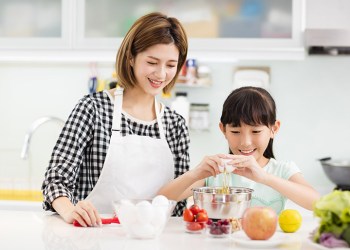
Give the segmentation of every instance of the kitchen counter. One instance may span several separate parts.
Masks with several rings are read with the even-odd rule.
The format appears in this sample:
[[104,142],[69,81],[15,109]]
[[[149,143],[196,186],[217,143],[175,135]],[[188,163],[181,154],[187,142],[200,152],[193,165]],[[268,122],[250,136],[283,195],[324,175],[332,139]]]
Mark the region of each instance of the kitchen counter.
[[[250,247],[244,247],[236,243],[234,239],[236,233],[232,234],[230,238],[212,238],[205,235],[190,234],[185,232],[183,226],[182,218],[170,218],[164,231],[158,239],[148,240],[136,240],[127,238],[120,225],[116,224],[104,225],[102,227],[88,228],[75,227],[66,223],[57,215],[48,214],[44,212],[30,211],[16,211],[0,210],[0,222],[3,227],[1,231],[0,240],[1,249],[11,250],[12,249],[26,249],[29,247],[36,250],[47,249],[72,249],[76,250],[80,249],[89,250],[108,249],[139,250],[162,250],[166,249],[173,250],[214,249],[218,250],[225,249],[255,249],[261,247],[257,244]],[[306,249],[310,250],[317,249],[326,249],[318,245],[309,242],[308,237],[309,233],[317,226],[317,219],[312,216],[312,211],[301,211],[303,218],[303,223],[300,229],[295,233],[289,234],[285,234],[278,228],[277,234],[282,235],[284,238],[282,245],[265,248],[268,249]]]

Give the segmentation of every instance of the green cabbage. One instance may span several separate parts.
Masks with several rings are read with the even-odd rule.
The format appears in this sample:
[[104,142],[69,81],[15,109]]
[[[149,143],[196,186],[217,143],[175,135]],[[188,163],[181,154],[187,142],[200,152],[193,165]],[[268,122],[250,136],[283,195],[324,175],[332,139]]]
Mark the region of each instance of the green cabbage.
[[340,239],[344,239],[350,245],[350,240],[348,235],[350,230],[350,191],[342,191],[336,190],[320,198],[314,205],[314,215],[320,218],[320,224],[313,237],[315,242],[319,242],[322,233],[331,233]]

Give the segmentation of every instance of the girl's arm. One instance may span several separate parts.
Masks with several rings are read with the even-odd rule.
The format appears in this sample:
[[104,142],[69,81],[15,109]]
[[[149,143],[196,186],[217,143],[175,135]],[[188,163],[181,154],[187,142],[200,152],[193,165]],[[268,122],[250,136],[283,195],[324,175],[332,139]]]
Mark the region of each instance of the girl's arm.
[[172,200],[179,201],[187,198],[191,196],[192,194],[192,189],[196,187],[199,187],[204,186],[204,179],[195,181],[197,180],[196,179],[193,175],[192,170],[191,170],[180,176],[161,188],[158,192],[158,195],[163,195]]
[[262,167],[260,167],[253,156],[242,156],[240,155],[234,156],[232,154],[230,163],[238,167],[232,172],[250,179],[254,181],[268,186],[274,189],[289,199],[301,206],[312,211],[314,202],[320,198],[319,193],[309,184],[307,182],[299,172],[293,175],[287,180],[274,175],[268,173],[264,171]]
[[173,180],[164,186],[158,191],[158,195],[163,195],[170,199],[178,201],[185,199],[192,195],[192,188],[204,186],[204,178],[211,176],[216,176],[219,172],[219,166],[222,165],[222,158],[225,158],[225,155],[215,155],[213,156],[206,156],[198,166]]
[[310,185],[307,182],[300,173],[296,173],[287,180],[281,178],[270,174],[267,174],[263,181],[261,183],[271,187],[283,195],[297,204],[307,209],[312,210],[314,202],[320,198],[320,194]]

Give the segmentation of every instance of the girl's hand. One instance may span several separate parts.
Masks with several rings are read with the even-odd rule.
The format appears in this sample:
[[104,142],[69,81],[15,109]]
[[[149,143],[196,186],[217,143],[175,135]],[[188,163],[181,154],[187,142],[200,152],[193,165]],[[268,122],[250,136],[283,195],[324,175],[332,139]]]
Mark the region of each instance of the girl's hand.
[[253,156],[235,155],[230,155],[231,161],[227,164],[231,164],[236,167],[233,172],[235,174],[246,177],[247,178],[259,183],[263,183],[267,176],[267,174],[263,169],[257,162],[255,158]]
[[79,201],[76,205],[71,207],[62,213],[61,215],[65,221],[69,223],[73,223],[74,220],[78,221],[81,226],[85,227],[90,226],[90,227],[95,226],[101,226],[102,222],[100,217],[96,209],[92,204],[90,201],[84,200],[83,201]]
[[222,158],[226,158],[226,155],[222,154],[218,154],[216,155],[208,156],[204,157],[200,164],[193,170],[195,174],[198,179],[203,179],[212,176],[216,177],[215,176],[220,173],[219,169],[220,168],[218,167],[223,165]]

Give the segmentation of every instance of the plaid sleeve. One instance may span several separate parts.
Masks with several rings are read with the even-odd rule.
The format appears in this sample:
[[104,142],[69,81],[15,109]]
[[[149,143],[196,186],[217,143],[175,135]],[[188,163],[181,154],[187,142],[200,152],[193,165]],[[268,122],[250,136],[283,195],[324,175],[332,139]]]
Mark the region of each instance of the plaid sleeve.
[[[167,140],[173,152],[174,158],[174,166],[175,170],[174,174],[174,178],[176,178],[189,170],[190,162],[189,151],[189,147],[190,139],[188,129],[185,123],[185,119],[181,116],[174,112],[175,116],[173,123],[174,126],[170,129],[170,134],[171,140]],[[173,212],[172,216],[182,216],[183,211],[187,204],[186,199],[178,202]]]
[[68,118],[60,134],[52,153],[48,168],[47,168],[42,186],[42,190],[44,198],[43,205],[44,210],[48,210],[55,211],[50,204],[58,197],[64,196],[70,199],[73,204],[77,202],[74,193],[75,187],[79,173],[84,151],[91,140],[94,117],[94,106],[90,98],[86,97],[79,101]]

